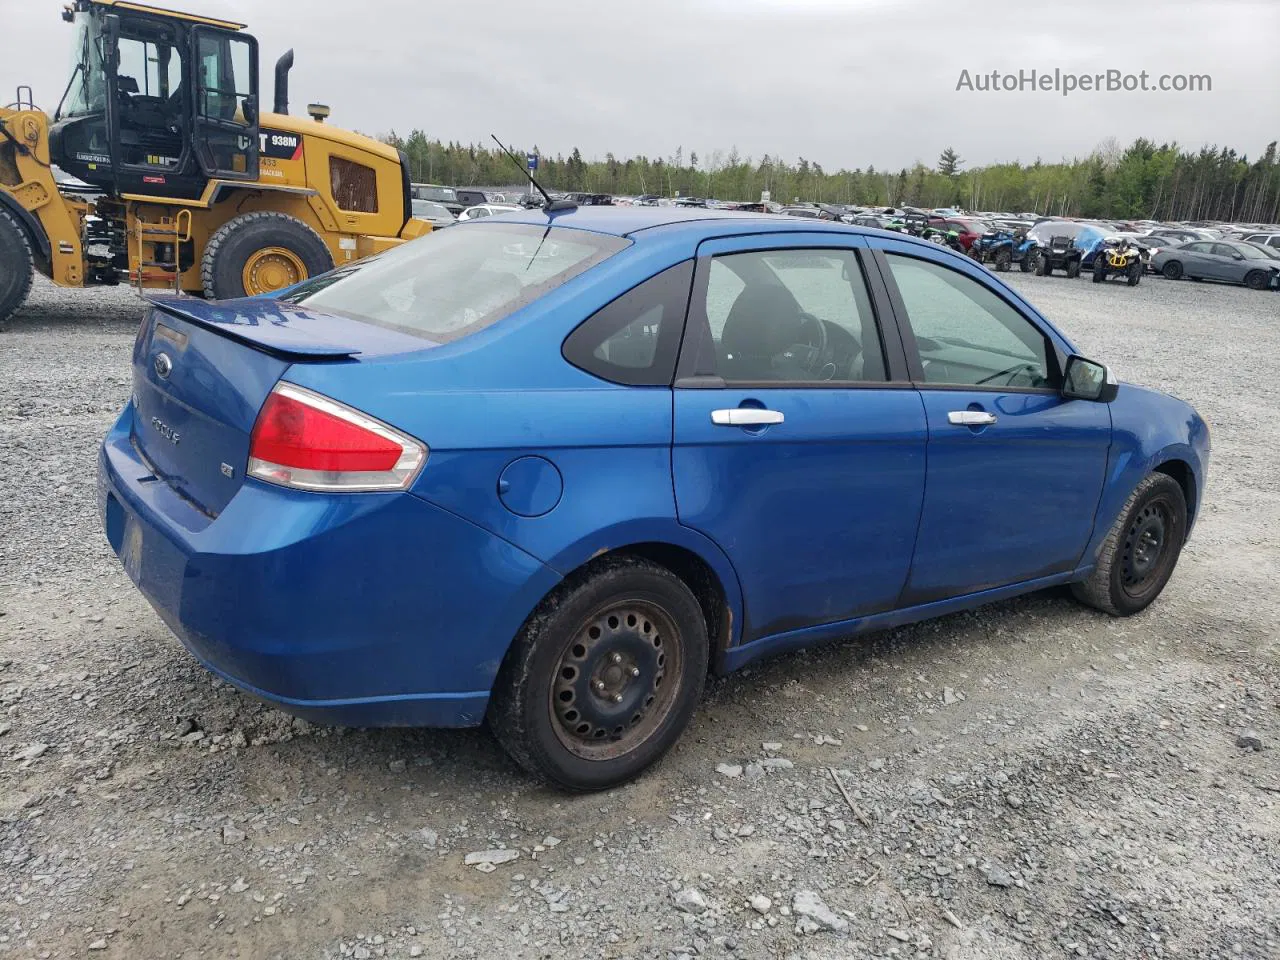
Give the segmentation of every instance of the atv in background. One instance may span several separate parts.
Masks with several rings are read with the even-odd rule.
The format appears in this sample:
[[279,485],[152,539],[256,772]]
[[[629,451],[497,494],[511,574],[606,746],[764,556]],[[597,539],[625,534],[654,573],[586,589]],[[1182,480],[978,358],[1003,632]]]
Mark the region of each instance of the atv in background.
[[935,244],[947,246],[954,250],[963,254],[966,252],[960,240],[960,232],[952,228],[945,226],[936,226],[926,225],[919,235],[922,239]]
[[1022,272],[1030,272],[1036,268],[1038,244],[1034,239],[1028,238],[1026,230],[1003,230],[985,235],[975,240],[970,248],[969,253],[971,257],[981,263],[992,263],[996,271],[1007,272],[1016,262]]
[[1036,267],[1035,271],[1038,276],[1048,276],[1058,269],[1064,270],[1068,278],[1076,278],[1080,273],[1082,254],[1070,237],[1060,235],[1051,237],[1047,243],[1038,246]]
[[1092,278],[1094,283],[1104,282],[1109,276],[1124,276],[1128,285],[1133,286],[1138,284],[1145,269],[1141,248],[1130,239],[1121,237],[1107,237],[1102,241],[1093,258]]

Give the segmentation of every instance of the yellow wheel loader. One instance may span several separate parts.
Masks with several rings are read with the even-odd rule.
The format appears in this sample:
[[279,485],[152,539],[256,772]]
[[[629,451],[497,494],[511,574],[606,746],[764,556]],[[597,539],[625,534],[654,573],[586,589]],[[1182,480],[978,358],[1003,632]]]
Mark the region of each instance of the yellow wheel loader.
[[328,108],[311,104],[309,119],[288,114],[288,73],[294,59],[291,49],[276,64],[274,113],[260,110],[257,42],[240,24],[118,0],[77,0],[62,13],[75,29],[74,68],[52,116],[35,107],[29,87],[18,87],[17,102],[0,109],[0,324],[22,306],[37,269],[58,285],[72,287],[129,283],[222,299],[268,293],[426,233],[430,223],[412,217],[408,165],[403,155],[387,144],[325,124]]

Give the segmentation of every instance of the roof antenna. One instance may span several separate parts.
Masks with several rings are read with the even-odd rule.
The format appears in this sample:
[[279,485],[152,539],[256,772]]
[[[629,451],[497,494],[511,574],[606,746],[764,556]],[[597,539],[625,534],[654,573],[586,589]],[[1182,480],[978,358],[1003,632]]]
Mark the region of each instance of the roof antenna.
[[573,200],[567,199],[553,200],[544,188],[536,181],[531,172],[524,167],[517,158],[495,135],[491,134],[492,138],[517,167],[522,170],[532,186],[544,197],[545,203],[544,209],[548,214],[560,211],[566,211],[576,209],[577,205]]

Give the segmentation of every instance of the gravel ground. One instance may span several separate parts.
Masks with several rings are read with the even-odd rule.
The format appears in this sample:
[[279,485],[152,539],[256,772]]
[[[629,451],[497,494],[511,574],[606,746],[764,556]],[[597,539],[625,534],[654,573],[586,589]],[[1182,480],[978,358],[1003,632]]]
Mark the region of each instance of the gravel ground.
[[139,303],[130,292],[66,293],[42,284],[0,338],[0,957],[543,957],[960,958],[1280,956],[1280,603],[1277,599],[1280,507],[1274,452],[1280,448],[1280,295],[1152,278],[1136,288],[1013,274],[1011,281],[1121,376],[1187,397],[1213,425],[1212,477],[1202,518],[1163,599],[1141,616],[1115,621],[1052,591],[885,634],[773,660],[711,685],[692,729],[667,759],[637,783],[604,795],[565,797],[524,779],[484,732],[360,731],[315,728],[260,705],[213,679],[185,654],[110,557],[94,507],[94,448],[124,399]]

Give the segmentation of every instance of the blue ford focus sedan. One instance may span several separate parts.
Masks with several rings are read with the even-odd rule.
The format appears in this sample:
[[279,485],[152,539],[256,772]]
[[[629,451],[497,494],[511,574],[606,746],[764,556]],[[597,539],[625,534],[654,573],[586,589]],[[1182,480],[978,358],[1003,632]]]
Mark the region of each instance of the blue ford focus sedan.
[[960,254],[879,230],[694,209],[631,207],[506,214],[438,233],[303,283],[280,301],[154,299],[133,348],[133,395],[101,447],[99,497],[107,537],[129,575],[194,657],[235,686],[311,720],[352,725],[472,726],[485,721],[521,766],[567,789],[601,789],[635,776],[676,741],[693,714],[708,670],[729,671],[763,655],[922,619],[1049,586],[1070,584],[1080,601],[1118,616],[1142,611],[1164,589],[1199,510],[1210,449],[1207,426],[1185,402],[1114,379],[1010,288]]

